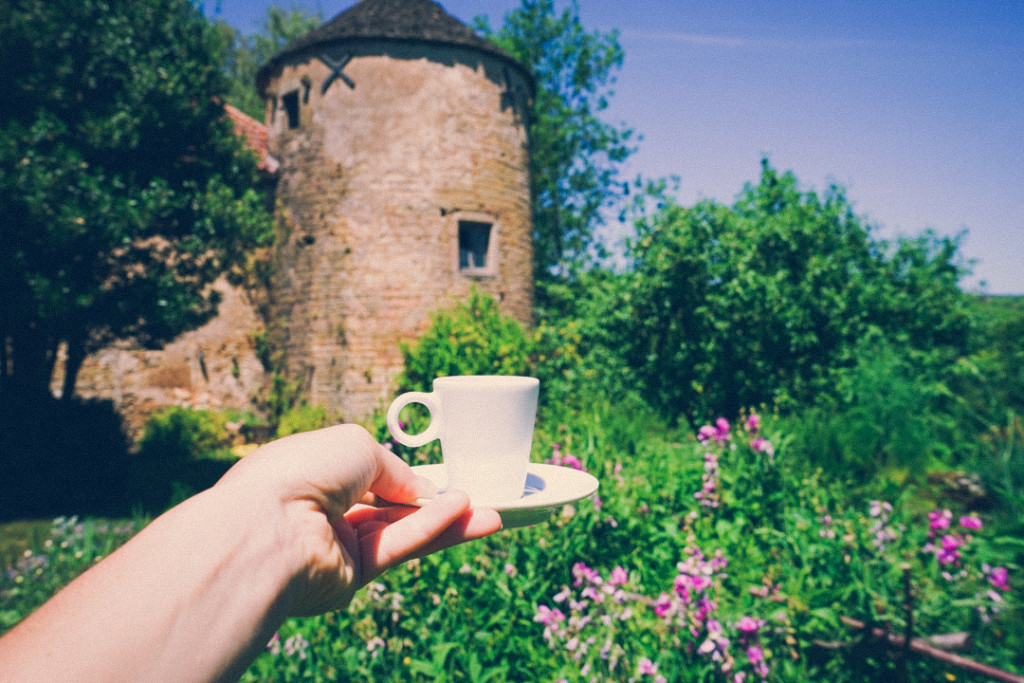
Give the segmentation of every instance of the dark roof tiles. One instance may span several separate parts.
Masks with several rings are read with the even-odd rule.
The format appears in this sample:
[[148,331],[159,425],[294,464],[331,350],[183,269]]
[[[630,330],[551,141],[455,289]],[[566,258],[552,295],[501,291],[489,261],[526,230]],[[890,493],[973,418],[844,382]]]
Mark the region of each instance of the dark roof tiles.
[[464,46],[494,55],[515,65],[532,81],[529,71],[493,42],[479,36],[470,28],[444,10],[438,3],[431,0],[363,0],[285,47],[260,69],[257,75],[257,84],[261,91],[269,79],[270,71],[281,61],[290,56],[317,45],[355,39],[375,39],[428,42]]

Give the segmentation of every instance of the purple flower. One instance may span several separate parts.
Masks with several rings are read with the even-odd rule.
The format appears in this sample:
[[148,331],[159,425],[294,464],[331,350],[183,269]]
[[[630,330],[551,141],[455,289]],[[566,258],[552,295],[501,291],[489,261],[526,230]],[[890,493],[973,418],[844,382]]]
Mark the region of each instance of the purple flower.
[[581,460],[572,454],[566,454],[562,460],[562,465],[582,472],[584,468]]
[[947,534],[942,537],[941,542],[941,546],[935,549],[935,554],[940,564],[944,565],[955,564],[960,558],[960,554],[957,550],[964,545],[964,540],[957,536]]
[[1009,591],[1010,589],[1008,582],[1008,571],[1006,567],[997,567],[991,569],[988,573],[988,579],[990,583],[994,588],[1005,591]]
[[591,569],[581,562],[578,562],[573,566],[572,573],[575,579],[574,586],[579,586],[586,582],[593,584],[600,585],[602,581],[600,574],[597,570]]
[[648,657],[643,657],[638,661],[637,671],[638,675],[649,675],[653,676],[657,674],[658,669],[657,664],[653,663]]
[[671,596],[667,593],[663,592],[658,598],[655,605],[655,612],[659,618],[664,618],[671,613],[673,604]]
[[747,657],[749,661],[753,666],[755,672],[763,678],[768,676],[769,670],[765,660],[763,651],[760,647],[755,645],[747,648]]
[[558,609],[551,609],[544,605],[539,605],[537,612],[533,619],[534,622],[543,624],[549,627],[556,626],[565,620],[565,615]]
[[758,432],[760,428],[761,421],[760,416],[753,412],[747,419],[745,425],[746,429],[749,433],[754,434]]
[[980,530],[982,527],[982,520],[973,514],[969,516],[961,516],[959,521],[961,526],[964,528],[972,530]]
[[929,513],[928,512],[929,525],[931,532],[941,531],[949,528],[952,515],[948,509],[946,510],[935,510]]
[[612,571],[608,581],[609,585],[613,586],[618,585],[625,585],[628,581],[628,573],[621,566],[617,566]]
[[293,656],[297,655],[299,659],[305,660],[307,656],[306,652],[309,647],[309,642],[305,640],[301,634],[297,633],[288,638],[284,644],[285,653],[289,656]]
[[737,629],[745,633],[757,632],[764,624],[763,620],[756,619],[749,616],[743,616],[736,625]]
[[883,517],[887,520],[890,513],[892,512],[893,508],[890,503],[881,501],[874,500],[870,502],[870,511],[869,513],[872,518]]

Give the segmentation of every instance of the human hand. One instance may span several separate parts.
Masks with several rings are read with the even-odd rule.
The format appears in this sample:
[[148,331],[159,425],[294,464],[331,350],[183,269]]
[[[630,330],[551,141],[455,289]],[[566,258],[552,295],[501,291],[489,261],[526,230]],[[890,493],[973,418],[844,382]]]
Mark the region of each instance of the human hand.
[[[294,589],[289,613],[306,616],[347,606],[356,591],[384,571],[405,561],[496,532],[501,528],[501,517],[492,509],[470,509],[468,496],[455,490],[438,496],[433,483],[415,474],[403,460],[376,442],[362,427],[342,425],[292,436],[265,445],[236,464],[215,487],[252,501],[269,501],[294,550]],[[382,501],[399,504],[417,503],[429,499],[422,507],[375,504]]]

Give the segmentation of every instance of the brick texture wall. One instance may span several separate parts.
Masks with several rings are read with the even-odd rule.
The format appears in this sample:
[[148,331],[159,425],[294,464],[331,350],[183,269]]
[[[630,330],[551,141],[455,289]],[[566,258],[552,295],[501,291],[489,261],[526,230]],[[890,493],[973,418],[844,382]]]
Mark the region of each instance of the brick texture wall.
[[[521,83],[496,58],[465,49],[366,41],[343,48],[351,57],[343,72],[356,84],[353,89],[337,78],[323,94],[320,89],[332,70],[312,53],[287,62],[269,85],[268,123],[270,152],[280,163],[278,191],[280,218],[286,235],[277,266],[277,279],[271,293],[273,338],[284,351],[290,376],[302,380],[311,401],[328,406],[349,419],[361,419],[388,401],[402,364],[399,342],[413,340],[429,324],[429,313],[467,294],[474,285],[498,299],[506,313],[529,325],[532,305],[532,246],[527,144]],[[486,270],[468,273],[459,264],[459,220],[491,223],[493,244]],[[281,98],[295,91],[300,100],[298,126],[291,128]]]

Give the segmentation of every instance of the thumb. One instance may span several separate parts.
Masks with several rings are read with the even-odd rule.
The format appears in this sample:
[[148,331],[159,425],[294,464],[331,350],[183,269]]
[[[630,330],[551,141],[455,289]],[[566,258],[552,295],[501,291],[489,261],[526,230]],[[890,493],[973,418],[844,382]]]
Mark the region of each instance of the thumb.
[[395,503],[409,503],[424,502],[437,496],[437,487],[428,479],[415,473],[411,467],[394,453],[380,445],[377,450],[378,468],[377,475],[368,490],[380,498]]

